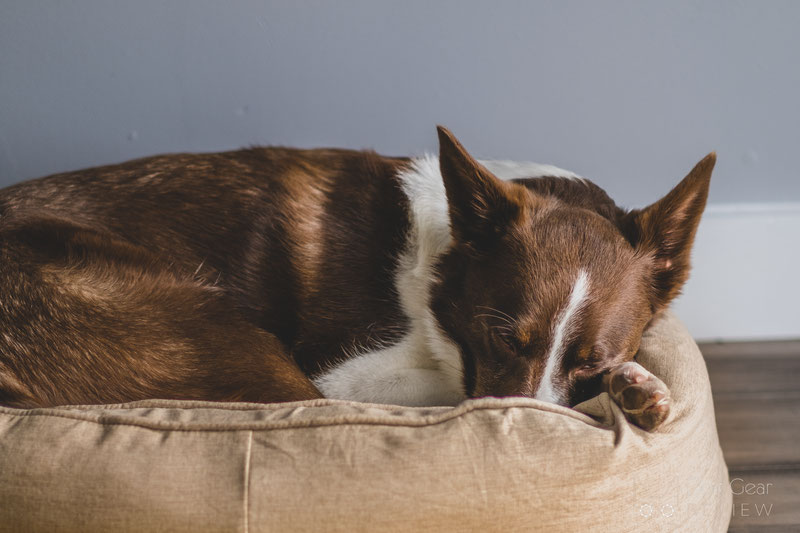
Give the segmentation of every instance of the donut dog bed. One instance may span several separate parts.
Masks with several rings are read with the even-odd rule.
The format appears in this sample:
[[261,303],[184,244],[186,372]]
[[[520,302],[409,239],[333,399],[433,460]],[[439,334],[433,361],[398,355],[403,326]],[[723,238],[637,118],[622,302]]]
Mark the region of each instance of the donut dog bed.
[[605,393],[571,409],[523,398],[486,398],[466,401],[456,407],[410,408],[329,400],[276,404],[228,404],[155,400],[120,405],[82,406],[24,410],[0,407],[0,532],[41,532],[354,531],[608,531],[623,532],[726,531],[732,504],[727,471],[718,442],[711,393],[704,361],[695,343],[679,320],[669,313],[644,334],[638,361],[668,384],[674,403],[668,420],[652,434],[631,425]]

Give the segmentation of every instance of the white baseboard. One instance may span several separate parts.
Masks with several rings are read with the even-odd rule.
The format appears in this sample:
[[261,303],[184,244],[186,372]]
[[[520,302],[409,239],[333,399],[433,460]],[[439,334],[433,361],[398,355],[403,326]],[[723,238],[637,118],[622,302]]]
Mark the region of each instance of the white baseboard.
[[754,340],[800,338],[800,203],[784,204],[724,204],[708,206],[698,231],[693,254],[693,270],[680,298],[671,306],[687,325],[693,336],[700,340]]

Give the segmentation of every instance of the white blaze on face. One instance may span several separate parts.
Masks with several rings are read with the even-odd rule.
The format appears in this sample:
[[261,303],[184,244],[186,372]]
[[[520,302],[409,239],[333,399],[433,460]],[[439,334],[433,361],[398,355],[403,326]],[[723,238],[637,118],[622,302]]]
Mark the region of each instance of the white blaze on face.
[[581,269],[574,284],[567,304],[563,311],[558,315],[550,348],[546,357],[546,365],[542,378],[534,395],[536,399],[558,404],[564,402],[563,391],[558,390],[554,382],[554,378],[561,366],[563,355],[569,335],[572,330],[575,317],[582,306],[588,294],[589,284],[587,272]]

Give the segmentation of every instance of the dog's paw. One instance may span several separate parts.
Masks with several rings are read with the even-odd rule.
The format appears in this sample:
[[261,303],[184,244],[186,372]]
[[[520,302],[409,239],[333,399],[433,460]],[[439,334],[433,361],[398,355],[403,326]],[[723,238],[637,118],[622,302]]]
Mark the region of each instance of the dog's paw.
[[610,371],[606,378],[607,390],[612,399],[617,403],[630,421],[645,430],[652,431],[664,422],[669,414],[671,401],[669,390],[665,384],[639,364],[634,362],[626,362]]

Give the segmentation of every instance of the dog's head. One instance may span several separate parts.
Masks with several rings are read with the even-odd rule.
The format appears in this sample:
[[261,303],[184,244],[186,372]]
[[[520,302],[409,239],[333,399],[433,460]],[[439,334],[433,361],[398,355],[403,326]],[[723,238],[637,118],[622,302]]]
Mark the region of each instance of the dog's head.
[[706,201],[715,155],[710,153],[665,197],[646,208],[628,212],[618,208],[602,189],[585,180],[549,177],[502,181],[471,157],[449,131],[439,127],[441,173],[447,194],[453,245],[439,263],[439,278],[432,295],[432,309],[441,327],[460,346],[464,367],[466,392],[470,397],[523,395],[571,406],[599,392],[599,384],[605,371],[635,357],[645,326],[677,295],[688,276],[691,247]]

